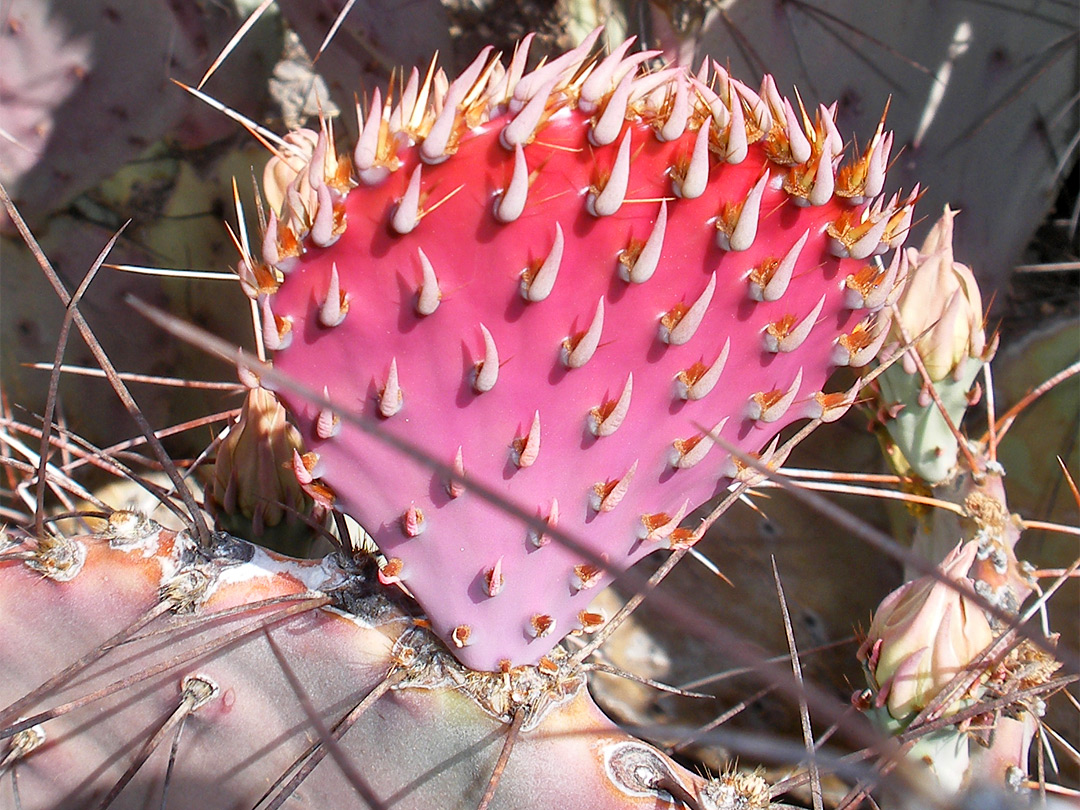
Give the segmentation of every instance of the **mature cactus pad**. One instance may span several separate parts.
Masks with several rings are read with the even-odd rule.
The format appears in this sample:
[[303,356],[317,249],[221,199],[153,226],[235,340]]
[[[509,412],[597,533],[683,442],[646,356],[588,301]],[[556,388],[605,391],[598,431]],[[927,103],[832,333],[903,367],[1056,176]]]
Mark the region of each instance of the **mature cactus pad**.
[[[665,806],[672,790],[699,797],[716,788],[615,727],[590,700],[582,674],[563,667],[543,678],[528,671],[505,675],[468,673],[378,585],[371,559],[291,560],[219,533],[210,549],[130,512],[115,512],[103,534],[34,539],[19,532],[1,537],[6,554],[0,563],[0,768],[4,777],[0,806],[39,810],[178,808],[324,808],[328,807],[477,808],[507,737],[507,714],[527,713],[490,806],[492,810],[531,807],[627,809]],[[337,762],[319,762],[320,726],[337,730]]]
[[[719,66],[641,73],[642,54],[626,57],[628,42],[604,60],[586,61],[594,40],[522,77],[526,46],[504,68],[484,52],[456,82],[413,74],[395,105],[372,99],[351,162],[337,157],[327,133],[293,133],[288,152],[267,169],[267,193],[274,211],[265,233],[261,289],[267,344],[276,349],[275,367],[384,431],[426,449],[444,471],[405,459],[376,436],[334,419],[333,414],[283,391],[312,451],[297,468],[301,478],[321,477],[390,559],[389,572],[423,604],[436,631],[466,665],[482,670],[536,662],[568,631],[594,629],[599,618],[585,611],[594,589],[654,549],[693,543],[695,526],[676,528],[687,512],[725,488],[740,466],[709,438],[715,434],[748,452],[758,451],[787,423],[830,414],[851,400],[821,393],[835,363],[864,363],[887,324],[877,315],[904,268],[874,258],[904,240],[913,197],[880,199],[891,138],[879,130],[864,153],[842,167],[844,146],[829,108],[796,113],[767,77],[759,93],[732,79]],[[579,549],[554,541],[469,490],[475,480],[579,541]]]

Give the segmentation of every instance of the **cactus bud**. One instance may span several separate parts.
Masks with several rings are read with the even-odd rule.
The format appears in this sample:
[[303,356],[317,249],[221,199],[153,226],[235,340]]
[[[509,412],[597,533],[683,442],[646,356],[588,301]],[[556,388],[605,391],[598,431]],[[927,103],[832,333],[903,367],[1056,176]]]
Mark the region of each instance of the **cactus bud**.
[[[928,705],[948,683],[968,666],[993,640],[993,632],[984,613],[970,598],[974,586],[967,575],[977,552],[978,543],[970,542],[955,548],[938,568],[951,585],[929,575],[908,582],[885,598],[874,617],[869,632],[858,653],[859,660],[864,663],[877,707],[886,707],[890,717],[903,724]],[[961,708],[964,696],[943,709],[943,714],[953,713]],[[972,690],[982,689],[977,683]]]
[[318,134],[310,129],[302,129],[288,133],[284,139],[287,147],[268,162],[264,170],[263,187],[269,208],[277,213],[282,211],[287,188],[308,166],[317,144]]
[[879,354],[883,362],[895,355],[905,333],[910,340],[922,335],[914,347],[929,376],[929,384],[920,374],[910,353],[879,378],[885,424],[903,459],[917,475],[933,486],[955,475],[959,448],[956,436],[928,391],[931,384],[954,426],[959,425],[972,399],[968,395],[983,364],[993,354],[994,344],[988,345],[982,322],[982,300],[973,273],[967,266],[954,262],[952,246],[952,221],[956,213],[947,206],[919,251],[908,250],[910,269],[903,292],[897,304],[898,318],[894,319],[891,338]]
[[263,537],[268,529],[277,527],[290,511],[303,512],[310,503],[292,470],[291,461],[294,452],[301,448],[301,439],[295,427],[287,422],[285,411],[271,392],[260,387],[248,391],[239,416],[221,443],[214,467],[213,480],[208,499],[219,522],[230,526],[238,521],[249,521],[255,536]]
[[[986,336],[983,327],[982,300],[976,280],[970,268],[954,260],[952,242],[954,211],[947,205],[942,216],[932,229],[920,250],[908,248],[908,257],[912,268],[905,288],[898,303],[900,320],[894,327],[896,340],[900,340],[899,329],[901,323],[911,338],[930,330],[915,346],[931,379],[937,382],[949,377],[960,379],[969,358],[981,359],[986,347]],[[905,369],[910,374],[916,373],[915,364],[905,357]]]

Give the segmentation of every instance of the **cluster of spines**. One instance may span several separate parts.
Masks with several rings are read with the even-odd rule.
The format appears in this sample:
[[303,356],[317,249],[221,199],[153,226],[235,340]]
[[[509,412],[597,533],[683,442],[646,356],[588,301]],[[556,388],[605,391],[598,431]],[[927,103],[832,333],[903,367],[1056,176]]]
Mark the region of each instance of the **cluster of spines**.
[[[581,47],[521,79],[529,38],[525,39],[506,72],[486,48],[457,80],[448,84],[442,72],[429,71],[420,91],[415,68],[396,105],[383,104],[376,89],[366,119],[357,107],[361,134],[351,163],[336,154],[329,131],[293,133],[285,139],[285,178],[267,178],[270,212],[262,240],[263,263],[244,257],[258,293],[274,292],[278,279],[293,268],[307,238],[318,248],[333,245],[346,227],[344,199],[354,185],[378,185],[402,165],[398,152],[419,142],[419,159],[389,224],[400,236],[412,232],[426,212],[422,198],[422,164],[439,164],[453,154],[462,128],[517,109],[500,133],[500,142],[514,153],[513,173],[507,187],[494,198],[493,217],[503,225],[515,221],[525,209],[530,178],[522,146],[532,140],[543,120],[564,106],[597,113],[588,137],[598,147],[614,141],[605,133],[634,118],[651,122],[657,140],[675,140],[688,129],[697,131],[691,157],[670,167],[671,195],[685,199],[701,196],[708,182],[710,153],[734,165],[745,159],[747,145],[762,139],[771,162],[789,167],[782,186],[798,205],[823,205],[836,195],[856,204],[872,199],[870,207],[844,213],[826,228],[837,258],[867,259],[904,243],[919,189],[906,196],[880,197],[893,138],[880,126],[861,156],[853,163],[837,166],[845,147],[834,123],[835,107],[820,105],[813,124],[800,103],[800,116],[779,93],[771,76],[766,76],[758,93],[731,77],[714,61],[713,88],[702,80],[709,70],[706,62],[695,77],[682,70],[669,69],[637,76],[637,68],[657,53],[645,51],[625,58],[629,40],[600,62],[581,67],[596,38],[595,32]],[[872,262],[847,278],[847,307],[884,313],[838,341],[834,363],[861,367],[874,355],[888,331],[888,306],[900,294],[907,260],[899,250],[887,270]],[[771,177],[767,169],[741,202],[726,204],[715,220],[717,246],[726,251],[745,251],[755,241],[762,195]],[[619,257],[621,279],[644,284],[656,270],[667,224],[667,201],[662,199],[651,233],[644,242],[632,240]],[[765,259],[748,273],[748,295],[756,301],[778,301],[786,290],[809,231],[781,257]],[[602,183],[586,188],[586,209],[595,217],[615,214],[624,202],[630,161],[631,131],[627,129],[612,168]],[[535,304],[550,295],[563,258],[563,228],[556,222],[552,245],[544,259],[521,273],[521,297]],[[660,335],[664,343],[682,344],[691,338],[712,295],[711,282],[691,305],[677,304],[661,318]],[[566,338],[562,353],[568,368],[582,367],[599,341],[603,323],[603,298],[587,331]],[[792,351],[801,344],[820,310],[816,308],[796,325],[791,316],[770,326],[765,342],[770,351]],[[443,297],[434,265],[419,247],[417,254],[422,273],[415,304],[417,315],[433,315]],[[348,312],[348,297],[334,268],[319,311],[322,326],[338,326]],[[272,350],[284,349],[291,339],[289,320],[273,316],[267,294],[259,295],[265,343]],[[489,330],[481,323],[485,351],[472,386],[478,393],[490,390],[497,378],[497,348]],[[395,363],[391,363],[380,411],[389,417],[401,406]],[[703,385],[687,397],[696,399],[708,392]],[[711,368],[706,381],[716,380],[721,368]]]
[[[834,122],[836,106],[819,105],[813,121],[799,100],[799,112],[778,92],[773,78],[766,75],[758,92],[730,76],[717,62],[704,62],[696,75],[678,67],[643,73],[638,69],[659,54],[648,50],[626,57],[630,39],[601,61],[588,61],[598,33],[594,31],[581,46],[523,76],[531,35],[524,40],[505,70],[487,47],[459,77],[451,82],[433,64],[422,83],[415,67],[395,104],[375,90],[366,115],[356,106],[360,135],[350,161],[338,155],[325,127],[315,138],[308,132],[287,136],[282,153],[285,174],[267,185],[279,189],[263,239],[263,260],[286,273],[308,237],[319,248],[333,244],[345,228],[343,200],[352,186],[379,184],[404,165],[399,153],[415,144],[419,157],[390,224],[398,234],[411,233],[426,212],[422,182],[424,165],[437,165],[452,156],[463,132],[509,112],[511,116],[500,132],[499,142],[515,156],[512,178],[495,202],[493,215],[503,224],[516,220],[525,208],[530,180],[522,148],[533,141],[545,121],[565,107],[593,116],[588,140],[597,147],[619,142],[618,156],[606,177],[588,189],[585,207],[595,216],[613,215],[623,205],[632,143],[623,122],[636,119],[650,123],[658,141],[675,141],[688,131],[696,132],[692,154],[670,168],[671,194],[688,200],[703,194],[708,178],[710,154],[731,165],[746,160],[749,145],[762,140],[768,159],[783,171],[782,186],[797,204],[820,206],[837,196],[856,204],[873,201],[858,213],[843,215],[828,227],[835,255],[863,260],[904,242],[918,190],[905,197],[881,198],[893,140],[881,123],[861,156],[841,166],[846,146]],[[745,250],[754,240],[761,194],[770,177],[768,170],[743,201],[726,206],[716,220],[718,246],[725,250]]]

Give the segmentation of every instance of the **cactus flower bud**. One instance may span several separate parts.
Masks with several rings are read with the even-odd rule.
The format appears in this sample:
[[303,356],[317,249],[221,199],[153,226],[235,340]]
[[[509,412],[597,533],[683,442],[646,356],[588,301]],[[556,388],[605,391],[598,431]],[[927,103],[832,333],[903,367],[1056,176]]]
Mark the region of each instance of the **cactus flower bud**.
[[[317,246],[325,247],[333,243],[344,229],[343,196],[352,182],[348,175],[351,169],[348,160],[339,160],[330,133],[325,129],[318,132],[306,128],[291,133],[283,139],[284,148],[268,162],[264,169],[264,191],[270,211],[281,223],[274,226],[275,237],[283,237],[287,230],[293,238],[311,234]],[[280,249],[276,248],[277,258],[282,258]]]
[[[898,303],[900,322],[912,338],[931,329],[915,346],[931,379],[937,383],[949,376],[959,379],[969,358],[982,358],[987,343],[983,325],[982,300],[976,280],[970,268],[954,261],[952,243],[954,211],[946,205],[943,215],[930,231],[920,250],[909,248],[908,255],[911,268],[906,286]],[[917,371],[911,358],[904,358],[905,370],[911,375]],[[900,340],[898,327],[895,339]]]
[[[985,614],[970,598],[973,588],[967,573],[975,558],[978,544],[973,541],[955,548],[938,568],[951,585],[928,575],[908,582],[885,598],[873,619],[869,632],[858,653],[859,660],[864,663],[870,684],[876,695],[875,706],[886,708],[894,720],[906,722],[929,704],[948,683],[966,667],[992,642],[994,635]],[[965,695],[942,711],[947,715],[958,710]]]
[[263,188],[269,208],[277,213],[282,211],[286,195],[286,188],[308,167],[318,141],[318,133],[309,129],[301,129],[289,133],[284,138],[287,148],[283,149],[265,165],[263,179]]
[[[911,340],[922,334],[915,346],[939,400],[954,425],[959,425],[972,400],[970,393],[980,369],[993,353],[993,345],[988,346],[982,323],[982,301],[973,273],[967,266],[954,262],[952,246],[952,221],[956,213],[946,206],[942,218],[936,223],[919,251],[908,251],[910,270],[897,307],[899,315],[894,321],[892,336],[879,355],[884,362],[893,356],[904,339],[900,326]],[[944,419],[910,353],[881,376],[882,412],[889,414],[884,424],[910,469],[933,486],[955,475],[959,448],[955,432]]]
[[295,451],[301,449],[301,439],[296,428],[287,422],[285,411],[271,392],[260,387],[248,391],[238,419],[232,426],[220,446],[214,468],[212,487],[207,501],[213,505],[219,523],[230,525],[241,519],[248,520],[256,536],[263,537],[266,530],[279,526],[289,510],[304,511],[308,501],[292,469],[291,460]]

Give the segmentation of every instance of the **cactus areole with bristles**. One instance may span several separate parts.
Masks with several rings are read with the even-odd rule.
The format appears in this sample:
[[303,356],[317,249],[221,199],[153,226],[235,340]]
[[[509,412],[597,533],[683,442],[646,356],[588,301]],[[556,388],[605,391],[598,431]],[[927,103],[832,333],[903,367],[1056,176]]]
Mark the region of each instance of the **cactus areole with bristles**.
[[[351,160],[338,156],[326,131],[293,133],[266,173],[271,215],[263,240],[263,265],[250,264],[276,368],[437,459],[463,478],[432,471],[325,410],[283,391],[311,452],[295,461],[302,483],[320,479],[369,532],[389,561],[383,573],[418,598],[436,631],[464,664],[485,671],[538,662],[568,632],[597,630],[604,617],[586,610],[597,589],[647,553],[694,543],[696,525],[679,526],[689,511],[728,487],[741,466],[710,438],[716,434],[746,452],[760,452],[781,428],[801,418],[836,418],[854,394],[822,394],[827,377],[837,364],[863,365],[888,333],[887,310],[907,266],[876,258],[905,238],[914,197],[881,197],[892,137],[879,129],[864,152],[846,160],[831,108],[793,109],[767,77],[757,93],[715,65],[644,72],[626,43],[606,58],[588,59],[596,34],[578,48],[525,75],[526,40],[505,68],[485,51],[456,81],[414,72],[395,103],[375,97],[360,117],[360,136]],[[470,491],[469,480],[480,482],[591,550],[591,560]]]

